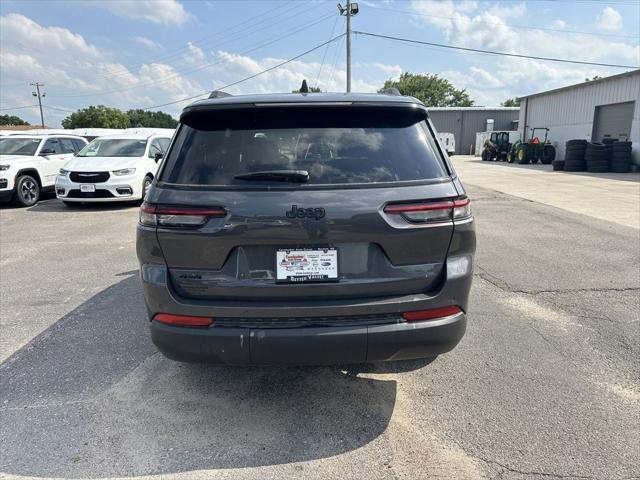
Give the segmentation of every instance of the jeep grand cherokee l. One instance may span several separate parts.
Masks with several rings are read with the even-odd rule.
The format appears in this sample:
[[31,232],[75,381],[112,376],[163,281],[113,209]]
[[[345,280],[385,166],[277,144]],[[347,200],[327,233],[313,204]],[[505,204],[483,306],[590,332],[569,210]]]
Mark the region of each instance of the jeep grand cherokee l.
[[475,248],[475,231],[470,202],[437,138],[424,106],[415,98],[378,94],[286,94],[215,98],[197,102],[184,109],[176,136],[142,206],[137,233],[137,252],[153,342],[163,354],[175,360],[235,364],[343,364],[432,357],[451,350],[464,335]]

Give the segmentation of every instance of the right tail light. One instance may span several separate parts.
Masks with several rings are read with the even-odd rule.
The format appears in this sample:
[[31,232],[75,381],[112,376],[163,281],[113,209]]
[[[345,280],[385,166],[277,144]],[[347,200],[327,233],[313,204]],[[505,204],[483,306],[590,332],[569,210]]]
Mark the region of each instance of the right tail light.
[[412,223],[425,224],[441,223],[470,218],[472,214],[471,207],[471,203],[469,198],[461,198],[457,199],[431,202],[425,202],[387,205],[384,209],[385,213],[393,215],[400,215],[407,221]]

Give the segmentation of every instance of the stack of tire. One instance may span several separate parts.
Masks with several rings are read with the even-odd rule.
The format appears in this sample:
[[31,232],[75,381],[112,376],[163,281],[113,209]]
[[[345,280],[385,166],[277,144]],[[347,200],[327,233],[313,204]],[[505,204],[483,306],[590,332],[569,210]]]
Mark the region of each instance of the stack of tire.
[[618,141],[618,139],[616,138],[603,138],[602,142],[605,146],[608,169],[610,171],[611,167],[612,153],[612,147],[613,143]]
[[587,147],[587,141],[582,139],[574,139],[566,142],[565,149],[565,158],[563,166],[564,171],[568,171],[575,172],[584,171],[586,168],[585,156]]
[[594,173],[605,173],[609,171],[609,152],[606,144],[597,142],[591,142],[587,144],[585,155],[586,171]]
[[612,150],[610,168],[610,172],[621,173],[627,173],[631,171],[632,159],[631,153],[632,151],[632,142],[626,141],[617,141],[612,144]]

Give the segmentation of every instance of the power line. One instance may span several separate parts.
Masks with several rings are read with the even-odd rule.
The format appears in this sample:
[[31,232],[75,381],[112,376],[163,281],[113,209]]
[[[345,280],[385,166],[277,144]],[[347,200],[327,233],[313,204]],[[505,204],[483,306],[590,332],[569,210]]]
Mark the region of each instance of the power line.
[[29,105],[13,107],[0,108],[0,111],[17,110],[21,109],[38,107],[38,104],[32,104],[34,105]]
[[[282,23],[282,15],[279,13],[265,18],[264,16],[274,12],[293,2],[289,2],[274,8],[259,15],[253,17],[221,31],[213,35],[207,35],[193,42],[193,46],[205,45],[213,41],[217,42],[215,48],[240,38],[244,39],[258,32],[273,26],[273,24],[269,24],[263,27],[252,30],[256,26],[274,19],[279,19],[278,24]],[[103,77],[111,79],[125,76],[131,74],[130,70],[134,70],[145,65],[167,60],[178,56],[189,49],[189,45],[182,47],[155,58],[139,63],[124,67],[125,71],[121,69],[109,71],[96,75],[98,77]],[[247,26],[241,31],[233,32],[223,36],[224,32],[229,32],[255,20],[257,18],[261,19],[252,25]],[[319,8],[319,6],[300,11],[306,13],[311,10]],[[226,38],[235,36],[235,38]]]
[[[496,22],[478,21],[474,19],[470,21],[475,24],[502,26],[520,29],[550,31],[562,33],[598,36],[628,38],[639,39],[640,35],[626,35],[622,34],[600,33],[573,30],[557,29],[548,27],[530,26],[519,25]],[[425,17],[452,20],[458,20],[454,17],[420,13],[404,10],[395,9],[382,7],[371,5],[373,10],[389,11],[394,13]]]
[[328,84],[331,84],[333,80],[339,59],[339,55],[341,50],[342,43],[344,39],[344,37],[343,37],[337,42],[336,46],[336,50],[334,52],[334,56],[332,64],[332,69]]
[[[338,39],[342,38],[345,34],[343,33],[302,53],[301,53],[282,62],[252,75],[218,88],[215,90],[223,90],[236,85],[257,77],[276,69],[300,58],[314,51],[319,49],[328,44],[333,42]],[[149,110],[179,103],[197,98],[206,95],[210,94],[210,90],[202,93],[174,101],[143,108],[145,110]]]
[[[321,63],[316,79],[315,83],[315,87],[318,88],[318,84],[319,80],[324,64],[329,47],[329,44],[327,44],[325,49],[323,55]],[[334,34],[338,19],[340,18],[340,15],[336,15],[336,16],[329,38],[332,38]]]
[[59,107],[55,107],[47,105],[43,105],[43,108],[59,111],[63,112],[72,113],[76,112],[78,110],[73,110]]
[[359,31],[353,31],[353,33],[362,35],[396,41],[437,47],[471,52],[502,56],[531,59],[537,60],[586,65],[608,67],[621,68],[636,69],[640,68],[639,66],[612,64],[574,60],[546,57],[519,54],[471,48],[428,42],[385,35]]
[[[123,88],[105,91],[82,94],[68,95],[58,95],[53,98],[75,98],[101,96],[152,86],[180,77],[183,75],[193,73],[213,66],[224,62],[220,61],[204,64],[189,70],[179,71],[172,75],[165,76],[158,80]],[[258,50],[274,43],[325,21],[334,16],[332,13],[322,16],[318,20],[299,26],[293,30],[289,31],[285,34],[273,37],[268,41],[238,53],[242,55]]]

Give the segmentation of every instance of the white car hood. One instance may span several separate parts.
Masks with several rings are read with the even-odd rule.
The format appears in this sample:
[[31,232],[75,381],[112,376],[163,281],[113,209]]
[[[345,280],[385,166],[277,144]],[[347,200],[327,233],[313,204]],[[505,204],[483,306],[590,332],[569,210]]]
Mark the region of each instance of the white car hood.
[[127,168],[135,167],[141,161],[141,157],[73,157],[65,164],[63,168],[70,171],[82,172],[111,171]]
[[40,157],[21,155],[0,155],[0,164],[5,165],[13,165],[32,162]]

